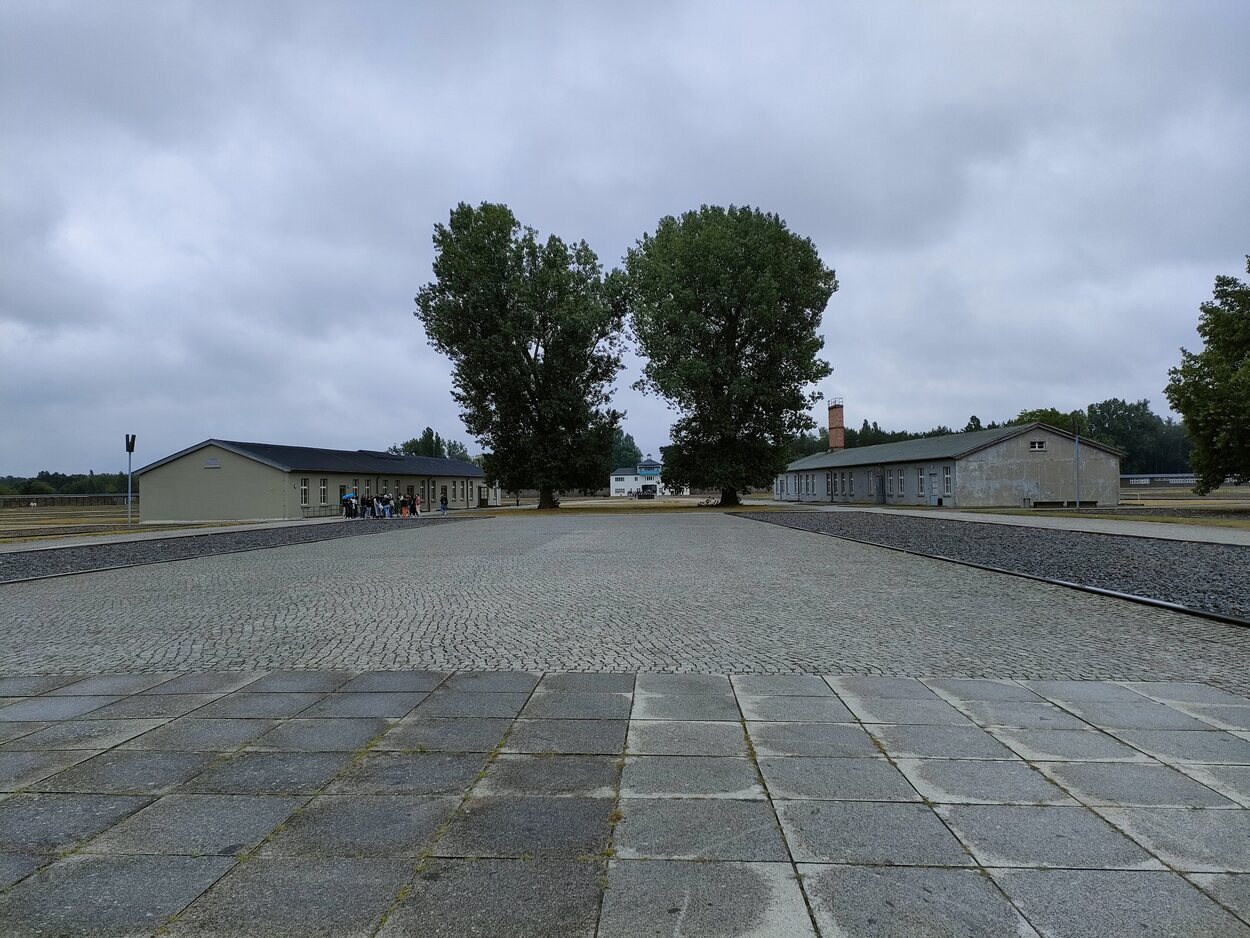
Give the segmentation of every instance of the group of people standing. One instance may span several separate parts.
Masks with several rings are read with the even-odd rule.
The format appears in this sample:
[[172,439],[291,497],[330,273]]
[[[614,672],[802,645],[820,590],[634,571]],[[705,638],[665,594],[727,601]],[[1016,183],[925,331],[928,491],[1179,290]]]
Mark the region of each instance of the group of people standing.
[[[407,496],[400,496],[394,499],[388,494],[360,497],[353,493],[343,497],[343,515],[345,519],[368,518],[382,519],[420,517],[423,504],[421,495]],[[445,494],[439,499],[439,513],[444,516],[447,512],[447,498]]]

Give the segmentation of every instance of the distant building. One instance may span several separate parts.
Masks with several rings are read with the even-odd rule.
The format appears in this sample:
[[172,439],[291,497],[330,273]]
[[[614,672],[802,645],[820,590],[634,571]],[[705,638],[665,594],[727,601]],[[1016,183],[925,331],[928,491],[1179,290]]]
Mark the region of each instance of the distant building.
[[689,488],[679,489],[671,489],[664,486],[661,480],[662,464],[656,461],[649,455],[637,465],[615,469],[609,479],[609,492],[612,497],[626,497],[637,493],[648,487],[653,494],[662,495],[682,495],[689,494]]
[[[797,459],[774,482],[774,497],[783,501],[955,507],[1034,507],[1075,505],[1077,498],[1077,439],[1070,433],[1039,423],[844,449],[843,403],[836,399],[829,406],[829,451]],[[1114,506],[1119,503],[1121,450],[1081,438],[1080,443],[1080,504]]]
[[210,439],[139,469],[142,489],[140,508],[142,521],[267,520],[303,518],[338,514],[344,494],[355,493],[364,499],[386,494],[395,497],[420,495],[426,508],[437,507],[441,496],[446,495],[450,509],[499,505],[499,487],[488,485],[483,472],[477,465],[459,460],[396,455],[368,450],[348,451]]

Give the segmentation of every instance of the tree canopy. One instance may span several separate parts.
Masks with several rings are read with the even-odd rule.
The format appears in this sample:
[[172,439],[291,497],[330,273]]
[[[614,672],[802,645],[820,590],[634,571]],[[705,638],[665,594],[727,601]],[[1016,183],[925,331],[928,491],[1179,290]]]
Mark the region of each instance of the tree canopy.
[[538,488],[541,508],[556,507],[556,493],[602,486],[602,466],[611,450],[621,414],[609,408],[612,381],[621,367],[620,340],[622,314],[610,298],[616,278],[605,278],[596,256],[584,241],[569,245],[554,235],[541,242],[533,228],[523,228],[507,205],[487,203],[474,207],[462,202],[451,212],[448,224],[435,226],[434,280],[419,290],[415,314],[422,321],[430,344],[453,362],[453,394],[466,427],[486,449],[484,471],[509,491]]
[[[79,473],[68,474],[43,470],[33,477],[7,476],[0,477],[0,495],[81,494],[98,494],[125,493],[127,489],[127,476],[126,472],[108,473],[96,473],[92,471],[85,474]],[[138,490],[140,476],[134,476],[134,491]]]
[[[1193,444],[1191,459],[1197,479],[1195,491],[1204,495],[1230,478],[1237,483],[1250,482],[1250,285],[1230,276],[1217,276],[1212,299],[1200,305],[1198,331],[1204,342],[1204,349],[1196,354],[1181,348],[1181,363],[1169,371],[1170,382],[1165,391],[1174,410],[1181,414]],[[1250,256],[1247,256],[1247,271],[1250,275]]]
[[637,466],[641,461],[644,455],[632,436],[618,427],[615,433],[612,449],[604,465],[605,469],[602,475],[610,475],[614,469],[629,466]]
[[780,217],[748,207],[704,206],[679,217],[663,217],[654,233],[643,237],[626,257],[626,299],[634,335],[647,362],[637,387],[664,397],[681,414],[671,429],[672,445],[664,449],[664,484],[721,490],[721,504],[738,504],[738,495],[754,486],[766,486],[785,466],[794,437],[814,425],[806,412],[821,396],[808,388],[831,373],[829,364],[817,357],[824,343],[818,331],[824,309],[837,287],[836,275],[821,260],[812,242],[790,231]]
[[389,447],[387,452],[397,455],[403,455],[458,459],[464,461],[472,461],[467,446],[461,442],[443,438],[430,427],[426,427],[421,436]]

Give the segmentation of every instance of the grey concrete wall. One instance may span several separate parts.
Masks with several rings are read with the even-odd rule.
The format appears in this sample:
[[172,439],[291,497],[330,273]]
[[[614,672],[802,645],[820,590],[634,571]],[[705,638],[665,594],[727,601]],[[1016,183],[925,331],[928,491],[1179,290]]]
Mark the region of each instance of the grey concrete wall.
[[[968,507],[1022,506],[1026,500],[1031,504],[1042,502],[1075,502],[1076,496],[1074,440],[1048,430],[1037,429],[968,456],[958,465],[956,487],[959,506]],[[1119,458],[1089,445],[1081,445],[1081,504],[1117,505],[1119,497]],[[1047,448],[1041,452],[1030,450],[1030,441],[1044,440]]]

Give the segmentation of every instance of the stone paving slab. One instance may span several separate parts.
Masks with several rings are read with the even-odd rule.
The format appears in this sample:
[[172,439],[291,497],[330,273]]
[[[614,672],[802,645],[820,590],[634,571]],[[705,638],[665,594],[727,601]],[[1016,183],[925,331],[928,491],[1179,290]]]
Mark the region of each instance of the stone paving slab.
[[799,885],[788,863],[703,863],[615,860],[609,866],[608,883],[598,934],[602,938],[631,938],[646,934],[668,934],[738,936],[784,935],[798,937],[815,935]]
[[1120,833],[1099,816],[1085,808],[1065,807],[1001,805],[952,805],[939,807],[937,812],[982,867],[1009,867],[1160,870],[1165,867],[1143,848]]
[[432,859],[423,865],[406,896],[392,911],[378,938],[459,938],[470,935],[493,936],[566,936],[570,938],[594,938],[599,918],[604,872],[599,862],[559,860],[461,859]]
[[267,840],[258,853],[262,856],[386,857],[419,857],[430,847],[434,834],[455,808],[459,799],[443,796],[385,795],[353,795],[322,795],[307,803]]
[[234,861],[226,857],[138,856],[102,856],[74,855],[61,860],[0,895],[0,918],[6,936],[101,935],[142,938],[151,935],[154,927],[182,909],[223,874]]
[[[1086,684],[826,675],[751,676],[569,673],[359,672],[341,670],[195,680],[176,675],[83,685],[127,694],[65,694],[52,682],[32,682],[1,708],[39,709],[47,701],[92,701],[101,709],[202,694],[210,700],[177,716],[104,718],[71,707],[62,719],[0,720],[16,730],[0,750],[0,852],[0,919],[12,934],[268,935],[569,934],[894,934],[1128,935],[1142,933],[1249,935],[1250,764],[1240,762],[1244,738],[1224,730],[1098,728],[1097,723],[1168,725],[1199,707],[1250,708],[1250,698],[1155,682]],[[711,701],[734,719],[678,719],[680,703],[658,720],[640,701]],[[319,701],[365,700],[350,716],[308,716]],[[564,717],[529,717],[534,700],[557,702]],[[203,716],[231,698],[252,716]],[[428,703],[449,698],[456,716]],[[620,718],[598,719],[606,700]],[[188,694],[155,694],[170,683]],[[908,723],[870,722],[887,713]]]
[[370,936],[404,884],[411,878],[411,861],[403,859],[329,858],[309,857],[256,857],[231,869],[229,873],[180,913],[167,931],[170,936],[230,936],[261,934],[275,938],[365,937]]
[[1028,921],[1044,934],[1076,938],[1127,938],[1144,935],[1215,936],[1222,938],[1249,938],[1250,927],[1179,875],[1171,872],[1079,870],[990,870],[991,875]]
[[1036,938],[1037,934],[994,884],[978,871],[939,868],[838,866],[801,863],[798,867],[815,921],[823,934],[862,938],[908,938],[912,936],[1013,936],[1017,938]]
[[153,855],[237,855],[251,850],[267,837],[298,808],[306,803],[306,797],[276,796],[173,794],[160,798],[81,847],[84,853]]
[[622,803],[622,817],[615,830],[615,856],[625,859],[786,862],[790,857],[772,806],[764,802],[717,799],[630,799]]
[[1200,765],[1190,764],[1177,767],[1179,771],[1200,782],[1230,800],[1244,807],[1250,807],[1250,766],[1224,765]]

